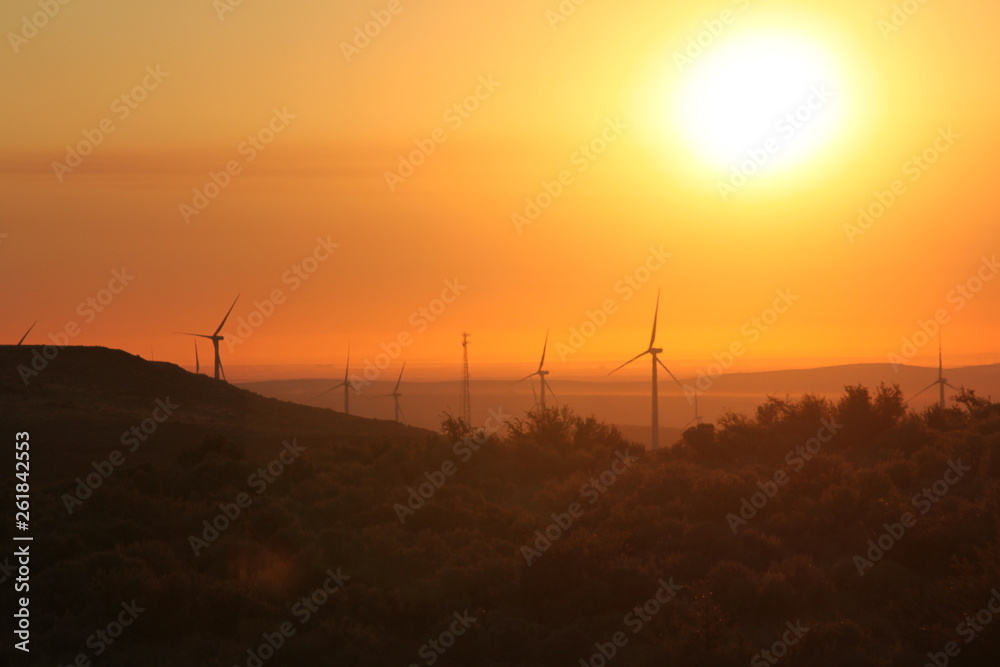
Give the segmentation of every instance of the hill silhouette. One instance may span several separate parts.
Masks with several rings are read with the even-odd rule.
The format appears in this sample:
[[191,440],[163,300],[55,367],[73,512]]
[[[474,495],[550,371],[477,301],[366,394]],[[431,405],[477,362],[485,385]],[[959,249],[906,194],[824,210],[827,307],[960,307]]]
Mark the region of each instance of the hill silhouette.
[[33,438],[44,446],[37,453],[58,452],[51,460],[38,461],[39,476],[53,482],[67,475],[74,476],[95,457],[107,455],[109,449],[120,448],[122,434],[151,416],[159,401],[168,401],[178,406],[148,439],[152,446],[146,448],[149,460],[164,460],[176,454],[177,448],[210,437],[224,437],[241,442],[251,451],[294,437],[318,438],[322,440],[379,439],[401,441],[428,436],[429,432],[386,421],[363,418],[265,397],[204,375],[196,375],[168,362],[152,362],[120,350],[98,347],[65,347],[38,374],[26,372],[42,352],[42,346],[7,346],[0,346],[0,405],[4,406],[0,424],[9,430],[31,429]]
[[[6,348],[0,350],[4,431],[31,431],[32,664],[142,666],[470,665],[488,667],[619,664],[640,667],[668,664],[712,666],[775,664],[815,667],[919,665],[960,654],[961,665],[993,666],[1000,651],[991,604],[1000,570],[1000,405],[966,391],[943,410],[907,411],[898,388],[847,386],[835,401],[815,396],[766,400],[753,411],[686,430],[674,448],[645,453],[609,425],[559,409],[529,412],[488,433],[447,418],[439,434],[277,401],[113,350],[68,348],[27,388],[13,370],[31,350]],[[88,494],[79,485],[96,474],[128,425],[147,418],[166,396],[182,406]],[[8,474],[0,482],[4,503],[0,519],[12,526],[14,479]],[[99,634],[126,616],[131,621],[108,641]],[[13,586],[0,591],[5,610],[15,608]],[[0,651],[4,664],[20,664],[8,642]]]

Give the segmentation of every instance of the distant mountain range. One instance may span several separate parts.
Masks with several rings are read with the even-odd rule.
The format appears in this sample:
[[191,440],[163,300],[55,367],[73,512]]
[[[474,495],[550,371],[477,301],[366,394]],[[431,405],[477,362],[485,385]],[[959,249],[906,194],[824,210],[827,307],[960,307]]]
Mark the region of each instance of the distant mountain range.
[[[342,389],[316,396],[341,381],[335,378],[251,382],[235,386],[192,373],[168,362],[151,362],[122,351],[98,347],[65,347],[42,367],[41,346],[0,346],[0,423],[10,430],[31,428],[39,439],[71,446],[55,448],[64,454],[49,469],[69,472],[119,446],[122,434],[151,416],[159,398],[180,405],[150,440],[149,456],[165,455],[173,445],[221,435],[266,447],[298,434],[337,438],[421,437],[421,428],[437,431],[444,412],[458,413],[459,382],[402,382],[404,421],[418,429],[392,423],[392,399],[386,396],[396,379],[389,374],[350,398],[353,416],[344,415]],[[903,365],[896,372],[890,364],[853,364],[809,369],[725,374],[714,380],[681,377],[683,384],[701,387],[699,410],[704,421],[715,421],[727,411],[752,412],[768,395],[795,397],[808,392],[836,400],[845,385],[863,384],[874,389],[880,383],[899,384],[908,398],[935,381],[938,369]],[[576,412],[617,424],[628,438],[649,443],[649,380],[627,380],[563,381],[553,374],[549,380],[560,404],[570,405]],[[503,380],[472,381],[475,426],[482,422],[493,409],[518,418],[535,403],[530,384]],[[694,418],[694,408],[676,385],[661,379],[661,441],[674,442]],[[950,384],[971,388],[984,396],[1000,396],[1000,364],[944,369]],[[937,400],[936,389],[922,394],[912,406],[919,410]]]
[[[715,421],[727,411],[751,412],[770,395],[796,397],[808,392],[835,400],[842,394],[845,386],[862,384],[874,390],[880,383],[899,384],[907,399],[937,380],[937,368],[900,365],[896,371],[891,364],[851,364],[819,368],[724,374],[717,378],[680,377],[681,383],[700,390],[699,410],[704,421]],[[549,376],[549,384],[561,403],[570,405],[578,412],[618,424],[627,435],[644,443],[649,442],[650,380],[561,380],[554,374]],[[405,422],[436,430],[443,411],[458,412],[460,382],[409,382],[404,378],[401,389]],[[343,389],[315,397],[341,381],[336,378],[249,382],[239,385],[260,394],[310,405],[342,409]],[[500,407],[519,416],[533,405],[535,398],[528,383],[515,384],[502,380],[472,380],[474,423],[485,417],[487,409]],[[671,443],[694,417],[694,407],[675,384],[660,377],[662,441]],[[1000,396],[1000,364],[945,369],[945,376],[953,386],[973,388],[982,396]],[[352,394],[351,411],[370,417],[391,418],[392,400],[379,396],[391,392],[395,380],[390,372],[366,387],[361,398]],[[919,410],[937,401],[936,389],[923,393],[912,405]]]

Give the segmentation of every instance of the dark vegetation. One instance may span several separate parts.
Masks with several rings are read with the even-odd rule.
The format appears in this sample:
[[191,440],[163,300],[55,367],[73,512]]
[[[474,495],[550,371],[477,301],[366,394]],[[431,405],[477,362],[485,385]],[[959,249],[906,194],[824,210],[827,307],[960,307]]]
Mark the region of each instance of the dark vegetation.
[[[781,637],[789,621],[810,628],[779,664],[816,667],[922,665],[953,640],[961,650],[955,665],[995,665],[1000,651],[1000,616],[969,643],[955,631],[964,618],[984,608],[1000,581],[1000,405],[965,391],[945,411],[906,412],[897,388],[848,387],[836,403],[809,396],[796,400],[770,399],[751,415],[730,414],[715,425],[698,425],[670,450],[644,454],[611,427],[562,409],[533,413],[492,435],[448,417],[441,435],[337,416],[339,431],[270,423],[282,436],[249,443],[251,432],[180,421],[135,455],[70,515],[61,499],[89,469],[91,458],[75,459],[76,472],[33,488],[32,664],[68,665],[82,652],[96,665],[429,665],[433,649],[420,648],[446,631],[458,611],[478,619],[434,664],[499,666],[578,665],[621,630],[629,641],[608,664],[714,666],[747,664]],[[242,492],[253,502],[196,557],[189,539]],[[146,610],[100,657],[86,642],[133,599]],[[307,449],[259,494],[247,481],[294,437]],[[907,511],[916,522],[860,575],[856,559]],[[338,569],[351,578],[304,622],[292,609]],[[637,628],[626,617],[670,580],[685,588]],[[913,500],[958,462],[969,469],[925,511]],[[296,632],[261,664],[247,657],[286,621]],[[535,538],[575,503],[582,511],[549,545]],[[782,478],[755,516],[733,523],[745,500]],[[6,378],[2,422],[6,439],[20,426]],[[269,401],[252,405],[262,423],[291,408]],[[9,527],[13,488],[5,473],[3,521]],[[606,472],[633,456],[637,459],[622,475]],[[50,385],[46,401],[64,401],[65,391]],[[26,411],[38,405],[40,392],[19,402]],[[832,426],[834,438],[803,446]],[[412,494],[429,489],[444,480],[422,504]],[[160,395],[148,388],[139,403]],[[116,416],[107,429],[123,431]],[[401,510],[412,496],[415,510]]]

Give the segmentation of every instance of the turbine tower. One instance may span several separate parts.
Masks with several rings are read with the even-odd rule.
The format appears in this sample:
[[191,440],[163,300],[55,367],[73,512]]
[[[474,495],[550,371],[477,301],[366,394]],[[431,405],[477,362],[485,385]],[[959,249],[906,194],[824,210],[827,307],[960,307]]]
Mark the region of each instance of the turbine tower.
[[21,346],[24,341],[30,333],[37,323],[37,319],[29,328],[26,333],[22,336],[20,340],[18,341],[17,346]]
[[546,392],[547,390],[554,400],[555,397],[548,385],[546,376],[549,375],[549,371],[544,370],[544,365],[547,347],[547,341],[549,333],[547,330],[540,362],[537,370],[534,372],[517,381],[515,384],[522,382],[536,376],[540,377],[541,391],[539,405],[543,411],[546,406]]
[[349,390],[353,388],[353,384],[349,378],[349,370],[350,346],[348,346],[347,357],[347,362],[345,368],[344,380],[335,386],[317,395],[315,398],[321,397],[330,392],[342,387],[344,388],[344,413],[349,415]]
[[463,359],[462,396],[462,403],[463,417],[467,425],[471,425],[471,397],[470,378],[468,358],[468,338],[472,335],[464,331],[462,335]]
[[946,408],[945,393],[945,386],[957,391],[961,391],[949,383],[943,375],[943,357],[941,340],[939,337],[939,373],[938,378],[930,385],[926,387],[905,402],[908,404],[919,396],[919,395],[936,386],[939,386],[939,406],[942,411]]
[[673,373],[660,360],[658,355],[664,351],[660,348],[655,347],[656,334],[660,294],[658,290],[651,337],[649,347],[645,350],[609,373],[611,375],[647,354],[651,356],[652,376],[652,411],[651,415],[652,437],[651,446],[654,451],[659,448],[658,384],[658,366],[662,367],[683,390],[683,386]]
[[399,399],[402,395],[399,390],[403,373],[405,370],[405,362],[404,362],[394,388],[392,392],[388,394],[384,394],[383,396],[391,396],[394,400],[394,420],[397,422],[401,422],[402,412]]
[[225,375],[220,354],[220,342],[225,339],[220,333],[239,298],[239,294],[232,304],[214,333],[210,335],[204,334],[197,334],[182,332],[174,332],[184,335],[206,338],[212,341],[214,350],[214,376],[216,380],[222,379],[225,380]]

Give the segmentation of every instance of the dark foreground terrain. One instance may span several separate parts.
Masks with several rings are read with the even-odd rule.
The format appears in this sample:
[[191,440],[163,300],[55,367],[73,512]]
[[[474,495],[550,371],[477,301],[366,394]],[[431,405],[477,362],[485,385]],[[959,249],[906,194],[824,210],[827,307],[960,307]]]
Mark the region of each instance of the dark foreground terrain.
[[489,434],[447,418],[440,434],[267,399],[166,364],[98,348],[66,348],[26,385],[16,370],[37,348],[1,347],[0,352],[0,430],[10,452],[3,477],[2,524],[13,531],[16,432],[30,434],[30,592],[30,658],[12,649],[15,569],[9,540],[3,550],[3,664],[163,666],[460,665],[800,665],[805,666],[996,665],[1000,651],[1000,532],[1000,405],[966,392],[948,409],[908,414],[896,389],[848,387],[840,399],[769,400],[754,412],[688,430],[672,449],[645,454],[611,427],[564,410],[525,415]]

